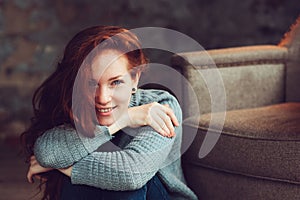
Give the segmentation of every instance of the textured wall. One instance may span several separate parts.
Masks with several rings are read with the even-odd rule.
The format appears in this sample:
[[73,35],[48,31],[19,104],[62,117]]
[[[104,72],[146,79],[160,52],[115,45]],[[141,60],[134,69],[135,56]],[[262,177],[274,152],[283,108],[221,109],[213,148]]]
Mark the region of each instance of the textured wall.
[[82,28],[97,24],[106,25],[118,25],[133,28],[145,26],[155,26],[175,29],[188,35],[196,40],[207,49],[245,45],[260,44],[277,44],[283,34],[300,13],[300,1],[296,0],[240,0],[157,0],[153,1],[125,0],[104,1],[98,0],[0,0],[0,112],[0,140],[18,135],[28,123],[31,113],[31,98],[33,90],[51,71],[63,48],[72,35]]

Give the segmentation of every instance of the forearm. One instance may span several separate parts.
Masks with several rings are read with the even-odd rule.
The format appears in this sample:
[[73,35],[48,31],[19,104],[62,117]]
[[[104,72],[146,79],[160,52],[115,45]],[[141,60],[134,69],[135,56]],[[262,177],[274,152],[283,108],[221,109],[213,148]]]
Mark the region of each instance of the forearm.
[[44,167],[57,168],[55,169],[69,167],[89,154],[94,151],[100,146],[112,138],[107,128],[103,126],[97,126],[95,130],[95,138],[88,138],[81,136],[73,129],[69,127],[56,127],[47,131],[41,136],[37,140],[35,144],[34,151],[36,158],[40,164]]
[[95,131],[95,138],[88,138],[78,134],[76,130],[64,127],[56,127],[49,130],[37,139],[35,144],[34,153],[37,158],[38,162],[44,167],[59,168],[64,168],[72,165],[94,151],[103,144],[107,142],[112,139],[112,135],[119,131],[127,126],[127,116],[123,116],[109,127],[103,126],[96,126]]
[[73,165],[72,173],[71,177],[74,184],[83,184],[110,190],[133,190],[141,188],[144,185],[156,174],[159,169],[169,164],[166,161],[173,144],[175,138],[167,138],[162,136],[157,133],[150,133],[149,130],[154,130],[149,127],[145,127],[142,134],[136,136],[130,144],[121,151],[113,152],[94,152]]

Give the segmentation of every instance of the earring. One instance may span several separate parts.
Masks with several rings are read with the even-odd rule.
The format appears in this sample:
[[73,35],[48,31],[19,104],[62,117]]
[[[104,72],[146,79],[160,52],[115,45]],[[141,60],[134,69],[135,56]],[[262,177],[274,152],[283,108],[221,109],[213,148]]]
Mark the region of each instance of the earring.
[[136,92],[136,88],[132,88],[132,93],[135,93]]

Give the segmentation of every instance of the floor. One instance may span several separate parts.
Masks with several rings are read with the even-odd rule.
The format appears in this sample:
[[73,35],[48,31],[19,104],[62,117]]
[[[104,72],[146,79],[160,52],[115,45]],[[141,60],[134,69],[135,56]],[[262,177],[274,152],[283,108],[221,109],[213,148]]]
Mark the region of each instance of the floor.
[[36,200],[41,199],[40,195],[34,196],[37,192],[37,188],[38,184],[36,183],[32,184],[28,183],[26,178],[27,168],[28,166],[22,161],[24,160],[19,153],[19,145],[15,142],[6,142],[0,141],[0,196],[0,200]]

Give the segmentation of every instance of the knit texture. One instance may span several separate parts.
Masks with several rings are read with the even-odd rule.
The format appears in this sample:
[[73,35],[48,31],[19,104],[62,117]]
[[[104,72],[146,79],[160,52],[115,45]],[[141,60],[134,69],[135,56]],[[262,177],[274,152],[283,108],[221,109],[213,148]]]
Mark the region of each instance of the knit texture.
[[[114,139],[109,133],[107,127],[103,126],[97,126],[95,132],[95,138],[85,138],[81,136],[73,129],[66,125],[59,126],[45,132],[37,141],[35,145],[35,154],[37,159],[42,166],[56,168],[63,168],[73,165],[71,180],[73,184],[81,184],[88,185],[110,190],[120,191],[140,189],[143,186],[157,173],[160,179],[167,189],[172,199],[197,199],[196,195],[186,186],[181,166],[181,154],[180,150],[182,137],[182,115],[180,107],[176,99],[167,92],[159,90],[139,90],[132,96],[129,107],[143,105],[153,102],[157,102],[161,104],[168,104],[173,110],[177,118],[180,123],[180,127],[175,127],[176,136],[172,138],[163,137],[149,126],[145,126],[137,128],[126,128],[119,134],[132,136],[127,138],[128,142],[122,140],[112,143]],[[108,144],[112,146],[116,144],[120,148],[113,151],[104,151],[100,148]]]

